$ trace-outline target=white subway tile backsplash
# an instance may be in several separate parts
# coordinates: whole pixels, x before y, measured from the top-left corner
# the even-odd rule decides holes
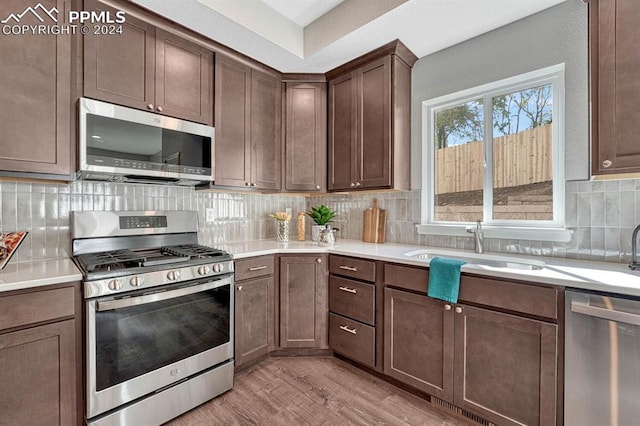
[[[590,211],[591,223],[590,221],[592,227],[604,226],[605,222],[604,192],[592,192],[590,196]]]
[[[610,227],[620,227],[620,192],[617,190],[610,192],[605,192],[604,196],[604,200],[605,218],[605,226]],[[617,185],[616,188],[620,188]]]
[[[70,212],[85,210],[125,211],[130,210],[198,210],[200,220],[200,242],[204,244],[216,244],[233,241],[275,238],[275,226],[267,214],[291,208],[294,220],[298,212],[305,212],[312,206],[324,204],[338,213],[332,225],[340,229],[339,238],[362,239],[363,213],[377,197],[380,207],[387,211],[386,242],[406,243],[473,250],[473,238],[426,235],[417,234],[415,226],[421,219],[421,190],[348,194],[330,194],[308,197],[301,196],[200,192],[188,187],[154,186],[86,182],[67,184],[47,184],[16,182],[0,182],[0,231],[26,230],[30,232],[29,243],[22,245],[17,256],[22,261],[27,260],[66,257],[70,254]],[[627,262],[630,257],[630,234],[640,219],[640,180],[628,179],[616,181],[566,182],[565,214],[567,227],[574,231],[571,240],[566,243],[539,242],[499,239],[486,239],[486,249],[491,252],[516,253],[620,262]],[[207,224],[204,220],[207,207],[214,209],[215,222]],[[308,239],[312,221],[306,216]]]
[[[636,217],[636,195],[635,191],[625,191],[620,191],[620,227],[635,227],[637,222]]]

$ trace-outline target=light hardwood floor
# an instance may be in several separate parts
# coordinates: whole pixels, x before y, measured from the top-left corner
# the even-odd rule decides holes
[[[336,358],[330,357],[285,357],[267,359],[259,364],[236,374],[234,388],[230,391],[167,423],[171,426],[238,425],[392,425],[460,426],[468,424],[431,408],[428,402],[415,396]]]

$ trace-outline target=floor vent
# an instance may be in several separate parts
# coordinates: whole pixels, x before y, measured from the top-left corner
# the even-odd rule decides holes
[[[476,415],[438,398],[431,395],[431,403],[434,407],[442,409],[458,415],[470,420],[480,425],[485,426],[496,426],[495,424],[481,417]]]

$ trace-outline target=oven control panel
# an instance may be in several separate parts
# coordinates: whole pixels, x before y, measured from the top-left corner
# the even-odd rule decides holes
[[[120,229],[133,229],[156,228],[167,228],[167,216],[161,215],[157,216],[119,216],[119,223]]]

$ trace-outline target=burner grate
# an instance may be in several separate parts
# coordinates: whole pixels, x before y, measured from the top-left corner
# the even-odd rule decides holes
[[[130,250],[125,249],[98,253],[91,253],[77,256],[78,261],[87,272],[92,272],[98,270],[108,270],[131,266],[138,266],[147,259],[145,257]]]
[[[177,256],[187,256],[191,258],[207,258],[225,255],[226,253],[224,251],[205,246],[194,244],[192,245],[190,244],[188,245],[167,246],[160,248],[162,252],[171,254]]]

